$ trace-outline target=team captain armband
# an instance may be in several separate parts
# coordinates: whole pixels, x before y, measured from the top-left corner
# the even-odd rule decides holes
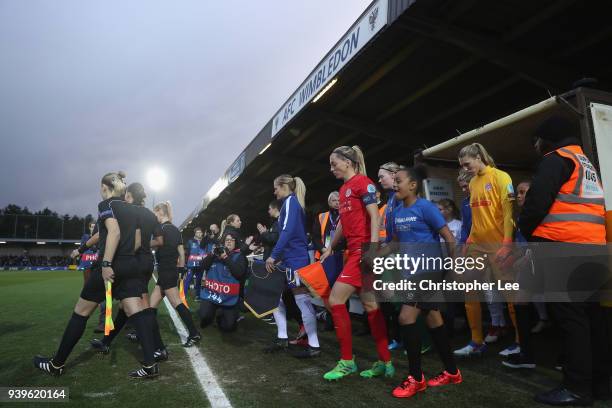
[[[376,193],[376,187],[372,184],[367,184],[365,193],[361,196],[362,201],[365,205],[374,204],[378,203],[377,202]]]

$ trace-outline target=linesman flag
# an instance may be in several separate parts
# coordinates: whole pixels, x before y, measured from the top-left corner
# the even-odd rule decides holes
[[[112,307],[113,303],[112,294],[112,282],[106,282],[105,301],[106,299],[105,314],[105,322],[104,333],[107,337],[113,329],[114,331],[114,326],[112,318]]]
[[[312,295],[324,299],[328,298],[330,294],[333,285],[341,271],[343,266],[343,259],[341,251],[340,253],[335,253],[328,257],[323,263],[319,262],[315,262],[305,267],[301,268],[296,271],[300,280],[310,291]]]

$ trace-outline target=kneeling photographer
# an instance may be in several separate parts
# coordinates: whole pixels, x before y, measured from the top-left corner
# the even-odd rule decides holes
[[[247,272],[247,260],[238,247],[239,238],[232,231],[223,235],[220,245],[214,247],[212,254],[206,257],[202,262],[203,269],[207,271],[206,276],[202,281],[201,300],[199,312],[201,327],[203,328],[211,324],[217,315],[217,324],[220,330],[228,332],[236,329],[239,312],[239,305],[240,282]]]

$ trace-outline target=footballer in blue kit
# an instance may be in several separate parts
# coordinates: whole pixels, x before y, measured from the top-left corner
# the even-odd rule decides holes
[[[407,207],[405,203],[400,203],[393,211],[391,219],[391,228],[393,235],[393,239],[401,243],[415,243],[405,248],[411,252],[416,252],[412,256],[419,256],[423,255],[433,257],[442,256],[442,249],[440,243],[440,231],[446,226],[446,222],[437,206],[428,200],[421,198],[417,198],[413,204]]]
[[[404,302],[399,315],[399,333],[407,355],[409,364],[409,373],[406,379],[391,392],[395,398],[409,398],[424,391],[428,388],[458,384],[463,381],[462,376],[456,365],[442,316],[439,309],[439,303],[429,301],[427,294],[415,293],[411,301]],[[393,211],[392,224],[393,242],[399,242],[401,251],[408,250],[411,256],[443,257],[440,241],[440,235],[446,242],[450,255],[454,256],[455,240],[437,206],[429,201],[419,197],[425,176],[424,171],[419,168],[401,168],[396,173],[396,190],[395,199],[401,202]],[[421,313],[429,330],[432,341],[444,366],[444,370],[433,378],[426,379],[421,368],[421,338],[416,319]],[[407,243],[411,245],[400,246]]]

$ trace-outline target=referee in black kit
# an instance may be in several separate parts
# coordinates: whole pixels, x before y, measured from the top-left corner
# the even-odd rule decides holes
[[[123,201],[126,188],[124,172],[113,172],[105,175],[101,181],[101,195],[103,199],[98,206],[99,256],[101,267],[93,270],[84,286],[64,333],[58,349],[54,357],[50,358],[39,356],[34,357],[34,367],[52,375],[61,375],[64,371],[64,365],[70,353],[83,334],[88,318],[105,296],[105,282],[112,282],[112,293],[114,298],[121,301],[122,307],[137,331],[144,356],[143,367],[128,374],[133,378],[147,378],[159,375],[159,368],[154,359],[154,348],[152,328],[152,314],[145,312],[141,296],[145,290],[135,253],[140,244],[140,232],[138,222],[138,214],[133,206]]]
[[[181,300],[178,288],[178,281],[183,279],[185,274],[185,255],[181,233],[176,226],[172,224],[172,206],[167,200],[154,206],[154,212],[161,226],[161,236],[163,243],[156,251],[156,256],[158,263],[158,281],[151,295],[150,304],[151,308],[157,308],[163,298],[166,296],[189,331],[189,335],[183,346],[190,347],[201,341],[201,336],[196,328],[189,310]],[[157,355],[165,354],[165,347],[159,338],[155,338]],[[166,359],[167,355],[161,357]]]
[[[580,289],[592,284],[591,279],[602,269],[599,254],[605,254],[606,234],[605,228],[603,190],[596,170],[584,153],[577,138],[578,130],[574,123],[559,116],[555,116],[546,120],[535,132],[534,147],[543,157],[538,167],[518,220],[519,229],[529,242],[558,244],[551,250],[558,251],[557,258],[539,259],[538,252],[548,252],[545,247],[550,244],[540,244],[535,248],[537,264],[536,273],[545,275],[547,284],[559,279],[568,268],[567,264],[577,260],[578,264],[571,266],[568,294],[573,296],[573,289]],[[557,406],[575,405],[584,406],[592,405],[594,399],[606,400],[610,398],[610,367],[609,363],[610,343],[610,320],[605,318],[607,311],[599,304],[599,299],[572,301],[570,295],[570,301],[562,303],[549,303],[549,308],[562,333],[563,373],[563,382],[558,388],[536,395],[535,400],[540,403]],[[560,258],[568,254],[567,249],[582,256],[570,258]],[[582,254],[596,253],[597,258]],[[597,293],[595,285],[592,290]]]
[[[143,306],[146,312],[154,315],[153,320],[153,332],[156,349],[154,354],[156,362],[167,360],[167,351],[163,348],[158,349],[157,344],[161,343],[158,323],[156,314],[158,310],[149,306],[148,286],[153,273],[154,265],[151,249],[152,244],[157,246],[161,245],[161,227],[154,213],[144,206],[146,195],[144,188],[141,183],[135,182],[128,185],[125,197],[125,201],[133,205],[139,217],[139,225],[141,236],[141,244],[136,253],[137,258],[144,285],[144,291],[142,294]],[[92,347],[103,354],[107,354],[110,350],[110,346],[113,340],[119,333],[127,321],[127,316],[122,308],[117,314],[114,320],[114,329],[106,336],[101,340],[95,339],[91,341]],[[137,339],[136,333],[130,333],[130,335]]]

